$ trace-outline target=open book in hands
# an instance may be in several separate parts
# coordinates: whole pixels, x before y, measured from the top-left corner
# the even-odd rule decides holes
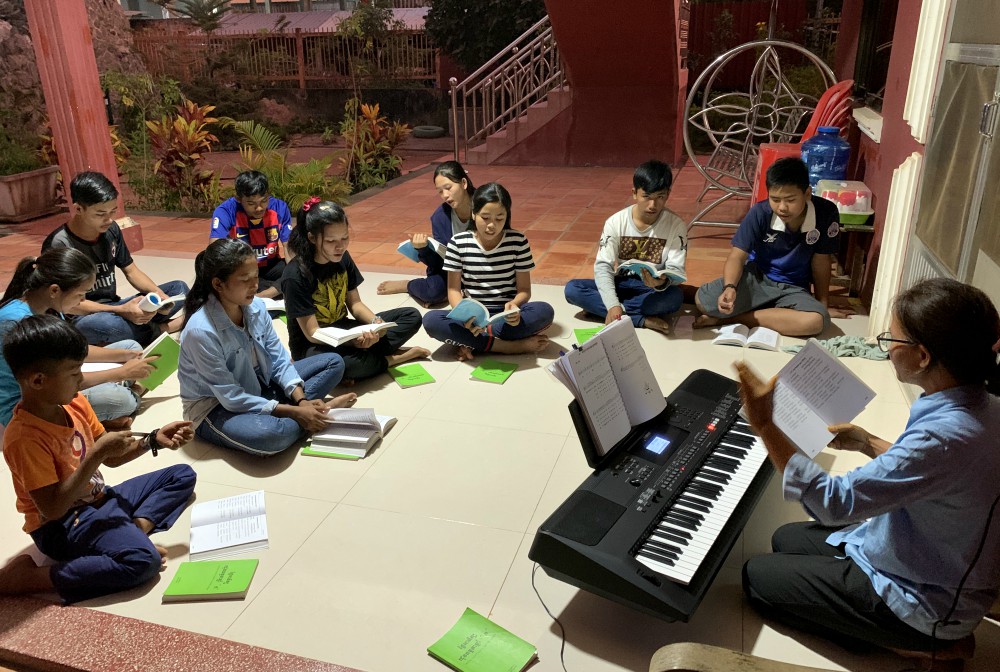
[[[173,309],[175,304],[185,300],[186,294],[180,294],[163,299],[157,293],[149,293],[139,302],[139,306],[143,311],[150,312],[168,312]]]
[[[369,451],[397,422],[396,417],[376,415],[373,408],[337,408],[327,411],[329,426],[312,436],[311,444],[303,454],[336,457],[364,457]]]
[[[489,325],[504,322],[507,316],[520,312],[518,308],[499,312],[491,317],[485,305],[478,301],[470,298],[464,298],[448,313],[447,317],[458,321],[464,324],[473,319],[473,324],[481,329],[485,329]]]
[[[875,392],[840,361],[828,352],[814,339],[810,339],[803,348],[778,372],[773,395],[773,422],[798,449],[813,458],[831,442],[835,435],[828,431],[828,426],[851,422],[875,396]]]
[[[718,334],[712,342],[716,345],[728,345],[774,351],[778,351],[780,346],[780,334],[776,331],[760,326],[751,329],[745,325],[736,323],[722,326],[718,328]]]
[[[580,405],[600,457],[604,456],[635,427],[659,415],[666,407],[666,402],[630,319],[620,319],[610,324],[585,343],[562,356],[548,367],[549,371],[571,391]]]
[[[413,244],[411,240],[406,240],[397,245],[397,250],[402,254],[413,261],[420,262],[418,250]],[[427,240],[427,246],[444,259],[447,247],[434,239],[429,237]]]
[[[367,332],[382,332],[396,325],[396,322],[381,322],[362,325],[348,329],[342,329],[334,327],[324,327],[316,329],[312,334],[315,339],[334,347],[338,347],[358,337]]]
[[[682,283],[687,279],[683,276],[672,272],[667,269],[657,269],[657,266],[649,262],[635,259],[631,259],[618,264],[618,272],[623,273],[631,273],[641,278],[643,269],[647,270],[653,277],[658,278],[667,277],[671,283]]]

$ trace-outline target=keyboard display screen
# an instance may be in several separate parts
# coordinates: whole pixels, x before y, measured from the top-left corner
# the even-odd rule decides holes
[[[662,430],[646,432],[631,453],[657,464],[666,464],[674,450],[684,442],[689,433],[673,425]]]

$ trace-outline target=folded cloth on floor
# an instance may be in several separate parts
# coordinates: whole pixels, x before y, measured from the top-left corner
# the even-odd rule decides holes
[[[873,360],[884,360],[888,358],[888,353],[882,351],[877,344],[868,343],[865,338],[858,336],[838,336],[824,340],[819,340],[818,344],[835,356],[840,357],[860,357]],[[795,353],[802,349],[801,345],[782,347],[784,352]]]

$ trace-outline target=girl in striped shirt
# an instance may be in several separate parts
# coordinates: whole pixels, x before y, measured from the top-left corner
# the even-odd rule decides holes
[[[477,188],[472,198],[473,227],[455,235],[448,244],[444,267],[448,275],[448,301],[453,308],[466,296],[484,304],[491,315],[516,308],[520,311],[507,316],[504,321],[482,329],[474,325],[471,319],[464,323],[448,318],[446,310],[428,311],[423,318],[424,328],[433,338],[458,346],[458,360],[469,360],[478,352],[493,352],[507,354],[537,353],[546,347],[549,341],[541,332],[551,325],[554,315],[553,307],[544,302],[531,302],[530,271],[534,266],[528,241],[523,234],[510,228],[511,198],[507,190],[499,183],[489,183]]]

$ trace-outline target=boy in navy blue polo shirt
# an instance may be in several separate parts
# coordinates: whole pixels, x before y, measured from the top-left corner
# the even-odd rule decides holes
[[[258,296],[264,298],[277,298],[281,297],[280,282],[285,266],[285,247],[292,228],[291,216],[287,203],[270,195],[268,178],[260,171],[244,171],[237,176],[235,182],[236,196],[228,199],[218,206],[213,214],[210,239],[231,238],[241,240],[250,245],[256,253],[258,264]]]
[[[832,259],[839,247],[839,214],[836,205],[826,199],[812,195],[806,166],[799,158],[784,158],[775,162],[766,173],[768,200],[756,203],[744,218],[732,240],[732,248],[724,266],[723,277],[699,287],[695,304],[703,314],[695,320],[696,329],[738,321],[750,327],[760,325],[790,336],[806,336],[818,334],[829,324],[830,312],[827,306]],[[848,312],[836,311],[836,317],[845,317]],[[815,296],[810,292],[810,283],[814,286]]]

